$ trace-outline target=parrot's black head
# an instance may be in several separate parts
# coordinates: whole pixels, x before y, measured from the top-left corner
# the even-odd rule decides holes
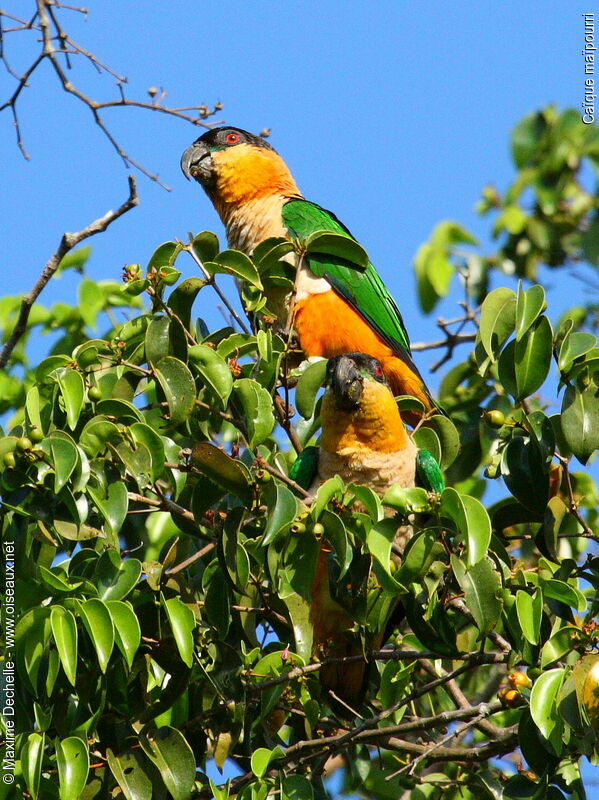
[[[330,359],[327,366],[327,374],[326,383],[332,392],[337,406],[344,411],[355,411],[360,407],[364,391],[364,383],[373,381],[388,386],[383,369],[379,361],[373,357],[363,353],[350,353],[337,356]]]
[[[244,145],[246,153],[249,148],[256,148],[275,152],[271,145],[260,137],[239,128],[228,126],[224,126],[209,130],[196,140],[183,154],[181,160],[181,168],[185,176],[189,179],[193,178],[207,188],[211,186],[215,179],[215,171],[216,167],[214,155]]]

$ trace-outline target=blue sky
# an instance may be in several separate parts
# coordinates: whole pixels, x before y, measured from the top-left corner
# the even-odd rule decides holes
[[[89,18],[62,11],[63,24],[75,40],[129,79],[127,96],[144,100],[149,86],[165,87],[171,106],[223,102],[226,122],[254,131],[272,127],[271,142],[286,159],[306,196],[335,212],[362,242],[401,308],[413,341],[436,338],[435,315],[425,318],[418,312],[412,263],[417,248],[441,219],[456,219],[487,243],[488,223],[473,211],[482,185],[493,181],[501,190],[513,176],[508,146],[509,131],[524,114],[548,104],[579,107],[583,97],[583,13],[593,8],[571,0],[487,3],[456,1],[451,4],[309,0],[292,3],[178,0],[175,4],[89,0]],[[77,230],[123,201],[127,194],[126,169],[93,122],[88,110],[62,92],[47,64],[32,78],[19,103],[21,126],[31,161],[24,161],[17,150],[9,111],[0,116],[0,157],[3,191],[2,294],[18,294],[30,288],[65,230]],[[90,272],[95,279],[119,278],[124,263],[146,262],[158,243],[205,229],[222,230],[213,209],[197,185],[185,181],[178,167],[181,153],[199,133],[188,124],[162,115],[128,109],[104,111],[104,118],[125,149],[173,188],[169,193],[138,175],[141,205],[94,240]],[[583,291],[572,277],[563,271],[551,276],[550,315],[553,319]],[[113,99],[117,93],[108,77],[99,78],[87,64],[75,64],[71,79],[97,99]],[[17,73],[30,65],[36,34],[13,34],[7,38],[6,53]],[[49,286],[41,301],[74,301],[74,276],[67,274]],[[220,326],[211,295],[205,295],[197,312]],[[26,16],[32,3],[8,0],[6,9]],[[436,312],[448,318],[456,314],[455,293]],[[417,356],[423,371],[438,357],[434,352]],[[0,74],[0,97],[9,95],[13,82]]]
[[[280,7],[273,3],[182,2],[167,4],[92,2],[87,22],[79,14],[63,12],[63,24],[76,40],[129,79],[128,97],[145,99],[148,86],[165,87],[170,105],[224,102],[223,120],[253,131],[272,127],[271,141],[288,162],[306,196],[335,211],[361,241],[402,308],[413,341],[435,336],[434,316],[424,319],[417,310],[411,259],[439,220],[456,218],[484,240],[490,225],[473,211],[481,186],[490,181],[503,188],[512,176],[508,147],[509,131],[524,114],[551,101],[562,107],[581,104],[583,84],[581,12],[589,8],[572,2],[477,4],[458,2],[446,7],[420,3],[301,2]],[[24,138],[32,160],[25,162],[16,150],[9,112],[3,113],[0,142],[4,183],[11,191],[4,216],[4,293],[19,293],[31,285],[64,230],[76,230],[125,199],[126,169],[92,121],[89,111],[59,89],[48,64],[43,66],[23,93],[19,109]],[[191,125],[162,115],[128,109],[106,110],[103,116],[125,149],[173,188],[169,193],[139,176],[141,206],[93,241],[92,276],[118,279],[124,263],[146,262],[157,243],[207,228],[221,231],[217,217],[198,186],[185,181],[178,168],[180,153],[199,133]],[[92,96],[108,100],[116,95],[109,79],[83,64],[72,71],[73,80]],[[18,72],[29,63],[36,34],[14,34],[7,39],[7,54]],[[43,299],[69,301],[74,297],[73,280],[66,276],[49,287]],[[454,298],[438,308],[440,315],[454,316]],[[436,354],[418,356],[425,371]],[[11,88],[3,76],[2,95]],[[211,307],[200,310],[210,320]],[[16,3],[23,14],[28,3]]]

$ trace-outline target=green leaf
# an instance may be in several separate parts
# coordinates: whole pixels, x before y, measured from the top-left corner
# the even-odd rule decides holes
[[[480,325],[478,337],[490,359],[494,362],[502,345],[514,329],[516,318],[516,295],[512,290],[504,287],[499,287],[488,294],[483,302],[481,309]]]
[[[141,562],[134,558],[122,559],[116,549],[107,549],[96,562],[93,579],[98,591],[99,599],[106,601],[111,600],[121,600],[130,593],[137,583],[140,577],[142,568]]]
[[[188,419],[194,409],[196,396],[195,383],[188,367],[180,360],[171,356],[166,356],[157,363],[154,368],[155,375],[165,395],[168,405],[171,425],[177,426]]]
[[[61,800],[78,800],[86,784],[89,771],[89,753],[85,743],[79,737],[73,736],[56,742],[56,759],[58,770]]]
[[[96,651],[101,671],[105,673],[114,645],[115,636],[114,627],[111,616],[104,602],[94,597],[80,604],[81,617],[88,634]]]
[[[116,448],[117,452],[128,472],[133,478],[141,491],[151,484],[152,460],[150,453],[144,444],[139,442],[133,446],[123,440]]]
[[[447,417],[439,414],[434,414],[427,423],[433,426],[438,437],[441,449],[441,457],[438,462],[442,469],[447,469],[453,462],[459,453],[460,449],[460,438],[456,427],[452,421]]]
[[[266,545],[273,541],[287,526],[291,524],[298,514],[299,508],[299,504],[297,499],[290,489],[279,483],[275,483],[270,481],[263,495],[263,499],[270,511],[264,533],[263,544]]]
[[[258,272],[254,264],[247,255],[239,251],[233,250],[226,250],[219,253],[211,262],[204,262],[205,269],[212,275],[219,273],[230,274],[241,279],[257,289],[262,290],[263,286]]]
[[[269,764],[274,760],[284,755],[284,751],[281,747],[277,746],[272,750],[265,748],[257,748],[253,753],[251,757],[251,770],[258,778],[262,778],[266,774]]]
[[[543,316],[533,323],[531,327],[521,339],[515,343],[514,357],[517,394],[516,399],[519,401],[529,396],[539,389],[546,379],[551,364],[553,336],[551,325],[547,317]]]
[[[297,409],[304,419],[310,419],[313,415],[316,402],[316,397],[325,380],[327,364],[327,359],[322,359],[310,364],[302,373],[299,378],[296,389],[295,402]]]
[[[415,534],[408,542],[403,553],[400,567],[393,577],[397,583],[403,586],[408,586],[413,582],[422,583],[432,563],[444,553],[444,548],[435,529],[426,529]]]
[[[145,332],[145,353],[148,364],[152,365],[157,364],[163,357],[172,356],[186,362],[188,352],[187,341],[182,323],[178,320],[165,315],[156,317],[151,320]]]
[[[517,124],[512,133],[512,154],[518,170],[529,165],[537,152],[538,154],[539,141],[547,129],[547,123],[542,112],[535,112],[526,116]]]
[[[193,666],[194,643],[193,632],[195,628],[195,617],[193,611],[186,605],[182,602],[181,598],[177,596],[166,600],[162,597],[162,603],[166,611],[179,653],[183,662],[190,668]]]
[[[369,259],[367,253],[355,240],[345,235],[338,234],[327,231],[316,231],[306,239],[304,245],[307,253],[318,253],[324,255],[332,255],[343,259],[364,269],[368,267]]]
[[[243,409],[245,417],[250,447],[254,447],[265,441],[271,433],[275,425],[272,397],[262,386],[252,379],[242,378],[234,382],[233,394]]]
[[[78,420],[85,401],[85,385],[82,375],[78,372],[72,369],[57,370],[57,379],[61,392],[64,403],[69,429],[74,430],[77,426]]]
[[[182,248],[182,244],[172,241],[168,241],[160,245],[153,253],[148,263],[148,272],[153,268],[159,270],[163,267],[172,267],[178,255]]]
[[[519,436],[511,438],[503,453],[501,465],[502,475],[510,492],[527,508],[540,516],[544,514],[549,494],[549,481],[541,451],[536,442]]]
[[[176,317],[180,320],[184,327],[188,329],[191,327],[191,313],[193,304],[197,295],[202,288],[207,282],[198,277],[192,277],[184,280],[173,290],[168,299],[168,306]]]
[[[20,759],[22,772],[25,779],[28,791],[31,796],[32,800],[42,800],[39,793],[42,765],[44,753],[45,740],[45,736],[38,733],[30,733],[21,751],[21,755]]]
[[[565,668],[548,670],[539,676],[532,687],[530,701],[530,709],[533,720],[543,736],[549,741],[558,755],[561,751],[561,736],[562,724],[558,709],[558,697],[565,678]]]
[[[213,232],[207,231],[202,231],[193,238],[192,246],[202,262],[213,261],[219,252],[220,248],[218,237]]]
[[[224,452],[209,442],[198,442],[193,447],[191,459],[193,465],[217,484],[239,497],[246,504],[250,504],[252,497],[251,482],[249,472],[243,463],[238,460],[232,458]]]
[[[98,416],[87,422],[82,431],[79,438],[79,444],[89,458],[95,458],[104,448],[109,443],[115,444],[122,439],[122,435],[117,426],[112,422],[102,416]]]
[[[59,272],[71,268],[81,272],[81,269],[89,259],[91,255],[92,249],[91,245],[87,245],[71,251],[66,254],[61,260],[58,267]]]
[[[100,512],[106,521],[109,532],[116,536],[120,531],[127,514],[128,508],[128,494],[126,485],[121,480],[108,485],[107,490],[107,496],[103,496],[98,489],[88,486],[87,491]]]
[[[198,370],[204,383],[209,386],[220,401],[223,408],[225,407],[233,387],[233,376],[227,363],[214,349],[202,344],[191,346],[189,353],[189,359]]]
[[[597,377],[593,375],[593,380],[582,390],[574,386],[567,386],[562,403],[561,428],[568,447],[581,463],[586,464],[591,455],[599,448],[599,388],[596,384]]]
[[[486,556],[491,536],[491,523],[486,509],[476,498],[460,494],[452,487],[448,487],[442,492],[440,513],[447,516],[454,521],[458,530],[466,538],[468,553],[467,566],[472,567]]]
[[[167,789],[175,800],[189,800],[194,786],[196,771],[195,757],[188,743],[181,732],[171,727],[164,726],[156,730],[140,735],[140,742],[145,753],[158,769]]]
[[[481,637],[487,634],[496,624],[499,619],[502,610],[500,578],[491,560],[486,558],[467,568],[459,558],[452,554],[451,562],[454,573],[464,593],[464,600],[474,619],[481,633]]]
[[[139,752],[127,751],[115,755],[111,749],[107,748],[106,754],[109,767],[120,788],[125,796],[126,800],[146,800],[153,796],[153,787],[151,778],[148,774],[146,761],[145,765],[142,760],[144,758]]]
[[[316,497],[311,506],[311,515],[314,520],[318,520],[319,516],[331,498],[344,490],[344,483],[340,477],[337,475],[325,481],[318,489]]]
[[[78,464],[80,459],[75,443],[68,437],[55,435],[62,432],[53,432],[46,441],[49,443],[54,467],[54,492],[57,494],[66,484]]]
[[[562,341],[558,358],[558,366],[561,372],[569,372],[575,360],[584,355],[597,346],[597,337],[593,334],[581,331],[569,332]]]
[[[57,648],[62,666],[69,682],[75,687],[78,649],[77,625],[75,618],[71,611],[61,606],[53,606],[51,614],[51,622],[52,632]]]
[[[523,634],[527,641],[534,645],[538,644],[542,619],[543,609],[543,600],[542,593],[537,589],[532,595],[522,590],[518,590],[516,594],[516,607],[518,619]]]
[[[126,424],[132,422],[144,422],[143,414],[131,403],[124,399],[118,398],[108,398],[103,400],[98,401],[95,406],[96,413],[105,417],[111,417],[116,419],[119,423]]]
[[[129,427],[129,433],[137,444],[143,444],[150,456],[150,477],[152,483],[156,482],[163,474],[165,461],[166,460],[164,444],[163,440],[157,432],[148,425],[142,422],[135,423]]]
[[[314,792],[313,787],[306,775],[296,774],[284,778],[281,783],[281,800],[314,800]]]
[[[544,288],[539,284],[532,285],[528,290],[524,291],[520,281],[519,285],[516,306],[516,321],[515,325],[516,341],[520,341],[524,335],[542,312],[547,306]]]
[[[113,622],[115,633],[115,640],[118,647],[125,659],[130,670],[141,641],[141,633],[139,621],[132,607],[129,603],[118,600],[107,600],[105,603],[111,616]]]
[[[570,607],[574,608],[580,613],[586,612],[587,606],[587,602],[585,597],[582,592],[566,582],[555,579],[551,579],[542,583],[541,587],[544,597],[553,599],[561,602]]]

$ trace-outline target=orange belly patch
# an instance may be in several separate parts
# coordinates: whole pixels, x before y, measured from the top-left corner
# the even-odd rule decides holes
[[[295,307],[294,326],[299,338],[300,345],[306,356],[320,356],[328,358],[350,352],[362,352],[377,358],[381,363],[394,394],[404,394],[416,397],[424,403],[426,409],[431,409],[431,404],[421,378],[401,359],[397,357],[393,351],[381,338],[346,301],[331,290],[326,292],[311,295],[297,303]]]

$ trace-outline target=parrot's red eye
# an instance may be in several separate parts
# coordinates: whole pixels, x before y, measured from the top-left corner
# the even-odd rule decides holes
[[[376,365],[374,369],[375,375],[379,377],[383,377],[384,375],[384,373],[382,368],[380,365]]]
[[[227,144],[235,144],[239,142],[240,141],[240,137],[238,133],[234,132],[231,132],[226,135],[226,140]]]

